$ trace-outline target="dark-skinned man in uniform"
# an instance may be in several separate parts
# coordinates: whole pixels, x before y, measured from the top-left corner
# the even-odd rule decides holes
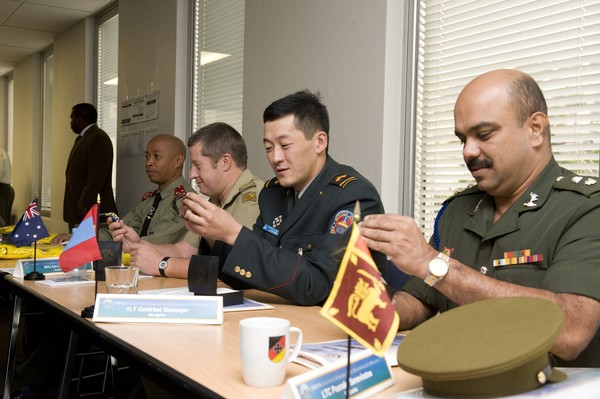
[[[386,253],[397,267],[413,277],[394,298],[402,329],[410,329],[436,314],[463,305],[487,299],[511,296],[539,297],[555,302],[564,311],[565,323],[561,333],[551,350],[559,366],[582,367],[600,367],[600,246],[600,185],[595,177],[581,176],[559,166],[552,154],[547,106],[540,88],[531,76],[515,70],[497,70],[481,75],[469,83],[459,95],[454,110],[455,134],[463,145],[463,158],[478,185],[461,192],[448,199],[439,212],[433,237],[428,245],[413,218],[397,215],[373,215],[366,218],[359,226],[369,248]]]

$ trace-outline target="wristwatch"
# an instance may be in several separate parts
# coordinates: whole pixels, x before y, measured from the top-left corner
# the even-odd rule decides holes
[[[168,259],[169,261],[170,257],[164,257],[158,264],[158,268],[159,272],[162,277],[166,277],[165,270],[167,269],[168,265]]]
[[[450,258],[445,253],[440,252],[437,256],[430,261],[428,265],[428,272],[424,282],[430,286],[433,286],[447,275],[449,267],[449,262]]]

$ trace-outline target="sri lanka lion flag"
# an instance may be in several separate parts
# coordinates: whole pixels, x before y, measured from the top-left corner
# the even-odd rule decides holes
[[[377,355],[382,357],[393,341],[399,327],[399,317],[396,312],[368,248],[358,229],[357,224],[353,221],[351,236],[341,262],[337,276],[330,294],[320,313]]]
[[[96,232],[98,205],[94,204],[74,232],[67,245],[59,256],[58,263],[63,272],[67,272],[92,261],[102,259],[97,240]]]

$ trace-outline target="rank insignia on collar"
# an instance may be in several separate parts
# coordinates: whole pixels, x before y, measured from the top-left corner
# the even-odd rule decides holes
[[[538,195],[532,192],[530,194],[530,198],[529,202],[524,203],[523,205],[527,207],[535,207],[538,205],[535,203],[538,199]]]
[[[141,201],[143,201],[149,198],[153,197],[158,194],[159,191],[158,190],[154,190],[152,191],[146,192],[142,197]]]
[[[272,226],[275,227],[279,226],[282,222],[282,215],[278,215],[273,221]]]
[[[186,190],[184,186],[182,185],[178,185],[174,190],[174,195],[176,199],[178,199],[184,197],[186,194]]]
[[[571,178],[571,181],[574,183],[579,183],[582,179],[584,177],[580,176],[575,176]]]
[[[585,185],[593,185],[597,183],[597,181],[595,179],[591,178],[587,178],[584,182]]]

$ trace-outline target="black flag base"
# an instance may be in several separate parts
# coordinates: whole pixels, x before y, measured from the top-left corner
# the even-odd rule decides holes
[[[96,305],[90,305],[92,306],[85,307],[81,312],[81,316],[85,318],[93,318],[94,310],[94,306]]]
[[[95,278],[95,287],[94,300],[98,292],[98,282],[100,281],[105,282],[105,266],[118,266],[122,264],[122,241],[99,241],[98,243],[100,252],[103,258],[93,262],[93,266]],[[85,318],[93,318],[95,304],[90,306],[86,307],[81,311],[81,316]]]
[[[44,274],[34,270],[35,271],[28,273],[24,276],[24,280],[43,280],[45,279],[45,275]]]

